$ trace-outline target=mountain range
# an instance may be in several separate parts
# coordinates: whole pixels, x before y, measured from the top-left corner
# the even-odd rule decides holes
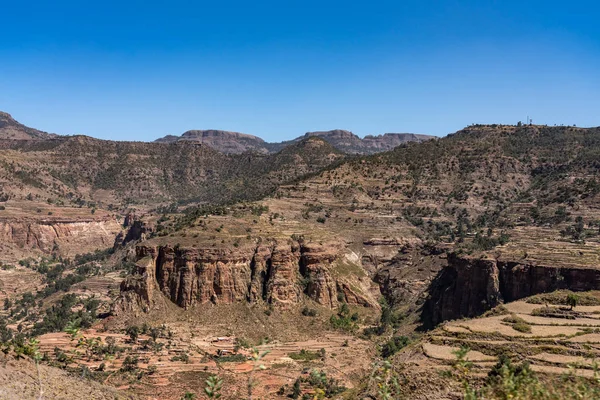
[[[275,143],[266,142],[262,139],[256,136],[241,133],[218,130],[191,130],[184,133],[180,136],[168,135],[155,141],[162,143],[168,143],[184,141],[192,141],[206,144],[224,153],[241,153],[247,151],[254,151],[262,153],[274,153],[291,144],[296,143],[306,138],[314,136],[322,138],[344,153],[351,154],[372,154],[390,150],[395,147],[408,142],[419,142],[433,138],[435,136],[409,133],[387,133],[375,136],[369,134],[362,139],[348,130],[334,129],[336,130],[308,132],[304,135],[291,140]]]
[[[155,140],[156,143],[190,142],[204,144],[220,152],[227,154],[239,154],[250,151],[265,154],[277,153],[287,146],[298,142],[309,137],[316,136],[325,140],[341,151],[348,154],[370,154],[390,150],[399,145],[413,141],[419,142],[433,138],[435,136],[407,133],[388,133],[376,136],[369,135],[362,138],[348,131],[339,129],[327,131],[308,132],[304,135],[291,140],[275,143],[266,142],[259,137],[242,133],[211,129],[211,130],[188,130],[180,136],[168,135]],[[59,136],[28,127],[18,122],[8,113],[0,112],[0,139],[25,140],[38,140],[55,138]]]

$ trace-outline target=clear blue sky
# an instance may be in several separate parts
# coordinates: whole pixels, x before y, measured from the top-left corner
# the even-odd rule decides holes
[[[290,0],[268,1],[34,1],[4,1],[0,10],[0,108],[29,126],[62,134],[81,133],[108,139],[151,140],[166,134],[180,134],[186,130],[216,128],[256,134],[270,141],[289,139],[307,131],[343,128],[361,135],[389,132],[412,132],[445,135],[472,123],[515,123],[530,114],[536,123],[600,126],[600,7],[592,1],[423,1],[296,1]]]

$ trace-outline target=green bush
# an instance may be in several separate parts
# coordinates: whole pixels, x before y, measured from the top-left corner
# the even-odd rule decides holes
[[[387,342],[381,347],[381,353],[382,357],[387,358],[391,356],[408,345],[410,343],[410,339],[405,336],[396,336],[391,339]]]
[[[314,352],[303,349],[301,349],[300,352],[296,353],[289,353],[288,355],[291,359],[299,361],[311,361],[322,358],[321,357],[321,356],[318,352]]]

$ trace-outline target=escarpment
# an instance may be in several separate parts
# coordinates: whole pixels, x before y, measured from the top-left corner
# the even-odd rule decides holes
[[[424,327],[431,328],[446,320],[477,316],[501,303],[513,301],[537,294],[562,289],[577,291],[600,290],[600,270],[580,267],[552,267],[528,262],[462,257],[453,253],[448,256],[448,266],[442,269],[431,285],[429,297],[423,308],[422,318]]]
[[[75,255],[111,247],[117,234],[121,228],[118,222],[113,218],[96,218],[80,219],[58,218],[39,219],[21,218],[7,218],[0,220],[0,247],[2,255],[2,261],[14,261],[33,254],[53,254],[70,257]]]
[[[126,278],[121,285],[121,295],[115,304],[115,312],[136,308],[146,310],[160,293],[174,303],[183,308],[205,303],[224,304],[239,302],[263,302],[284,308],[301,302],[306,297],[326,307],[335,308],[342,302],[370,307],[377,304],[376,298],[368,290],[364,290],[355,277],[341,276],[335,272],[335,264],[342,256],[340,247],[331,244],[319,245],[273,241],[269,243],[264,242],[243,248],[209,248],[180,247],[168,245],[155,246],[139,245],[136,250],[138,260],[136,273]]]

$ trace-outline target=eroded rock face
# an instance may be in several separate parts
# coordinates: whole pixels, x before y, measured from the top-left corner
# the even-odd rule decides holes
[[[121,297],[115,307],[119,310],[127,310],[129,306],[120,303],[131,302],[133,307],[146,308],[158,291],[180,307],[187,308],[195,304],[213,303],[264,302],[282,307],[299,303],[306,296],[320,304],[333,308],[339,305],[338,297],[352,305],[375,306],[377,302],[367,293],[362,293],[358,285],[349,285],[348,279],[336,279],[331,271],[331,265],[340,255],[341,248],[335,245],[311,245],[273,242],[259,244],[252,248],[183,248],[168,246],[156,247],[141,245],[136,248],[138,263],[137,273],[127,278],[121,285]]]
[[[600,290],[600,270],[587,268],[560,268],[503,260],[467,258],[451,254],[448,257],[448,266],[441,271],[431,285],[429,298],[425,304],[422,317],[425,328],[431,328],[446,320],[477,316],[505,301],[512,301],[538,294],[563,289],[577,291]]]
[[[2,249],[2,260],[11,261],[20,257],[21,253],[30,254],[32,250],[45,254],[53,253],[63,256],[71,256],[113,246],[115,235],[122,229],[115,219],[101,219],[78,220],[58,219],[40,220],[6,219],[0,221],[0,245]]]
[[[137,218],[132,214],[127,214],[124,219],[123,226],[126,230],[119,233],[115,238],[113,248],[121,247],[133,241],[145,240],[155,229],[150,224]]]

